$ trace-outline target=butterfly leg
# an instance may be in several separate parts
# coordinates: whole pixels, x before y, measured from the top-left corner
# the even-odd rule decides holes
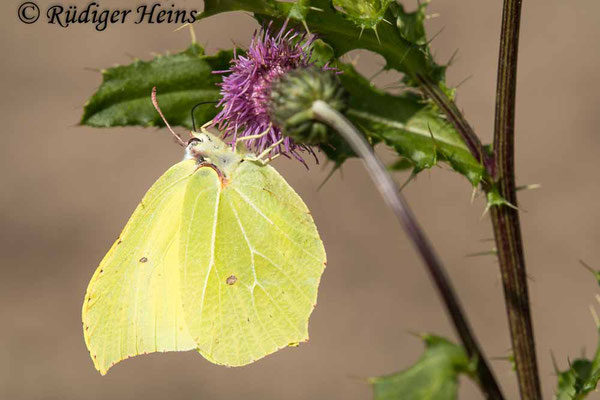
[[[264,161],[265,163],[270,161],[274,159],[282,153],[279,153],[272,157],[267,157],[273,149],[277,148],[284,141],[284,137],[278,141],[274,143],[263,151],[262,153],[257,156],[258,159]]]
[[[270,123],[268,127],[265,131],[255,135],[250,135],[237,138],[235,142],[235,146],[233,147],[237,147],[238,142],[241,142],[260,138],[266,135],[271,131],[272,126]]]
[[[209,120],[209,121],[202,125],[200,129],[201,133],[202,132],[206,131],[206,128],[211,125],[212,125],[213,121],[214,120]]]

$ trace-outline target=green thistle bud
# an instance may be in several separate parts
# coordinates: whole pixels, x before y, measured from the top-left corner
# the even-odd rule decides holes
[[[329,128],[324,124],[313,119],[311,108],[314,101],[321,100],[338,111],[343,112],[346,108],[346,94],[336,74],[329,70],[322,70],[313,66],[292,70],[282,76],[272,84],[269,105],[269,112],[272,122],[286,135],[292,138],[297,144],[314,145],[329,143]]]

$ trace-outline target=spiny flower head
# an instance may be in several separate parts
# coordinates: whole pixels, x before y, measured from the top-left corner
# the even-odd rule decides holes
[[[223,108],[212,121],[224,134],[224,138],[231,137],[234,143],[238,137],[265,134],[259,138],[251,139],[246,142],[249,148],[258,154],[273,145],[279,143],[271,152],[271,157],[279,153],[287,156],[291,155],[306,165],[300,153],[304,151],[314,155],[313,151],[309,146],[297,144],[289,137],[283,136],[280,128],[274,125],[269,115],[269,103],[272,84],[289,71],[310,66],[311,47],[315,39],[314,35],[301,33],[291,29],[287,31],[287,21],[275,36],[271,31],[271,24],[255,33],[248,50],[245,55],[234,54],[230,70],[215,72],[227,74],[220,85],[222,98],[219,103]]]

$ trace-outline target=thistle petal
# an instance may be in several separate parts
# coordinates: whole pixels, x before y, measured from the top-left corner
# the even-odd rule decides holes
[[[263,137],[246,141],[248,148],[259,154],[282,139],[284,140],[271,151],[270,156],[280,154],[297,159],[306,165],[301,153],[306,152],[316,157],[313,150],[308,146],[295,143],[291,138],[283,135],[279,127],[274,124],[269,115],[269,107],[271,84],[289,71],[310,66],[311,48],[315,38],[313,34],[302,33],[292,29],[287,29],[287,20],[280,30],[274,34],[270,23],[255,33],[245,55],[234,55],[229,70],[213,72],[225,75],[221,84],[221,99],[218,104],[222,109],[213,120],[213,125],[223,131],[223,138],[232,138],[232,144],[237,138],[265,133]],[[332,69],[326,65],[325,69]]]

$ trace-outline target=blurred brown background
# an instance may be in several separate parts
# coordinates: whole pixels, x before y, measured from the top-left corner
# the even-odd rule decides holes
[[[29,26],[17,20],[17,0],[4,1],[0,18],[1,67],[0,74],[2,130],[0,174],[0,399],[26,399],[368,399],[372,396],[364,378],[393,372],[412,364],[423,350],[419,340],[408,332],[430,331],[454,337],[440,303],[415,252],[374,189],[359,162],[351,161],[318,193],[316,189],[328,170],[314,166],[308,174],[300,164],[279,159],[276,166],[310,206],[328,251],[328,265],[310,327],[311,341],[295,349],[285,349],[248,367],[232,369],[212,365],[194,352],[146,355],[119,364],[104,377],[94,370],[82,337],[80,315],[83,294],[95,268],[147,188],[182,155],[165,130],[133,128],[100,130],[76,126],[84,103],[100,83],[100,74],[89,70],[130,62],[130,54],[147,60],[153,53],[182,50],[190,41],[188,30],[174,31],[175,25],[122,24],[97,33],[90,24],[60,28],[41,21]],[[600,268],[600,187],[598,177],[600,84],[597,72],[600,65],[600,3],[594,0],[528,0],[524,2],[518,90],[517,165],[519,184],[542,183],[543,188],[520,195],[538,352],[545,397],[551,398],[555,384],[550,355],[552,350],[562,369],[585,348],[592,355],[597,339],[589,308],[599,290],[592,277],[577,263],[580,258]],[[493,257],[465,258],[467,254],[492,248],[489,218],[482,218],[483,199],[470,204],[471,188],[465,179],[442,168],[424,173],[404,191],[447,266],[489,358],[508,355],[509,339],[497,264]],[[446,61],[457,48],[461,50],[448,78],[455,85],[472,75],[459,89],[459,103],[484,141],[491,141],[501,0],[434,0],[429,12],[441,14],[428,22],[430,36],[444,28],[433,43],[438,60]],[[238,43],[246,46],[256,25],[248,15],[229,13],[195,24],[196,36],[209,52]],[[515,376],[506,360],[494,360],[492,364],[509,398],[516,398]],[[358,57],[359,69],[374,74],[383,61],[364,53]],[[470,382],[462,381],[461,399],[478,399],[482,396]],[[134,7],[139,4],[103,0],[102,7]],[[178,0],[176,6],[201,9],[200,1]],[[392,76],[379,77],[380,85],[393,84]],[[43,11],[50,3],[45,0],[38,3]]]

